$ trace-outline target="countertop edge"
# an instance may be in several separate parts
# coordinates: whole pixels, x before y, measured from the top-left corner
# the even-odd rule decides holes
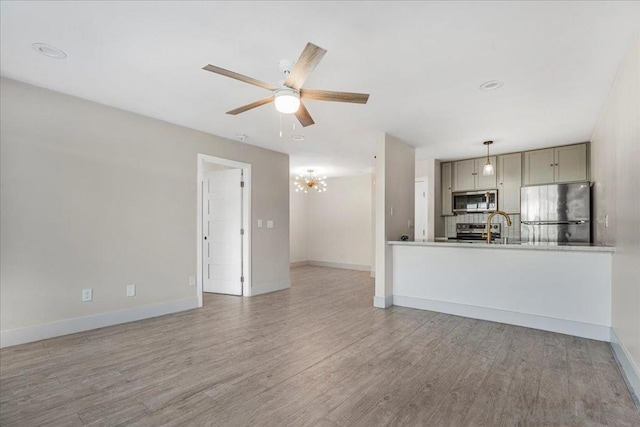
[[[429,242],[413,241],[388,241],[389,245],[422,246],[452,248],[485,249],[534,250],[568,252],[590,252],[611,253],[615,253],[615,247],[607,246],[593,246],[547,245],[508,244],[478,244],[451,242],[439,242],[433,241]]]

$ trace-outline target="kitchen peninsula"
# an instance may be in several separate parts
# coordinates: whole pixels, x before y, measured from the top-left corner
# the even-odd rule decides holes
[[[613,248],[588,245],[575,246],[546,244],[498,244],[434,242],[390,241],[393,257],[393,305],[434,311],[534,328],[605,341],[610,341],[611,313],[611,279]]]

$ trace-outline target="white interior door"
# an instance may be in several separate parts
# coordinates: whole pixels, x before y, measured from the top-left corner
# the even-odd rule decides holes
[[[414,230],[415,234],[414,239],[416,241],[421,241],[426,240],[427,236],[428,206],[428,200],[426,196],[427,186],[425,181],[417,181],[415,184],[415,226]]]
[[[242,295],[242,217],[242,169],[229,169],[204,173],[203,179],[203,292],[210,292],[237,295]]]

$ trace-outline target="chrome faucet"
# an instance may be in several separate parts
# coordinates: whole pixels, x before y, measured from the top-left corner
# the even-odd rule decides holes
[[[488,216],[487,223],[487,228],[486,233],[487,239],[487,243],[491,243],[491,221],[494,216],[499,214],[505,217],[507,222],[507,225],[510,226],[512,225],[510,218],[506,212],[498,210],[496,210]]]

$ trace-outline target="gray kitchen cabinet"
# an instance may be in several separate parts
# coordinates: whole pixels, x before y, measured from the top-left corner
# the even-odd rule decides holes
[[[532,185],[569,182],[584,181],[588,180],[587,157],[587,148],[586,144],[579,144],[540,150],[530,151],[524,153],[524,162],[523,185]]]
[[[573,145],[555,148],[555,182],[568,182],[585,181],[588,179],[587,168],[587,148],[586,144]]]
[[[452,215],[452,163],[441,163],[441,184],[442,206],[442,215]]]
[[[522,156],[520,152],[511,154],[498,156],[497,170],[498,186],[498,208],[508,213],[520,213],[520,192],[522,181]]]
[[[453,162],[453,191],[460,191],[496,189],[496,175],[485,176],[482,174],[484,166],[486,163],[486,157],[482,158],[474,159]],[[491,155],[490,159],[492,164],[496,167],[496,157]]]
[[[453,163],[453,191],[460,191],[475,190],[475,160],[471,159],[469,160],[457,161]]]
[[[491,163],[494,167],[494,175],[483,175],[483,170],[487,160],[486,157],[477,159],[475,159],[475,185],[474,189],[478,190],[493,189],[497,189],[496,168],[497,170],[496,157],[491,155],[490,159]]]
[[[524,185],[535,185],[540,184],[553,183],[555,178],[555,167],[554,148],[525,152],[524,155],[524,168],[523,181]]]

